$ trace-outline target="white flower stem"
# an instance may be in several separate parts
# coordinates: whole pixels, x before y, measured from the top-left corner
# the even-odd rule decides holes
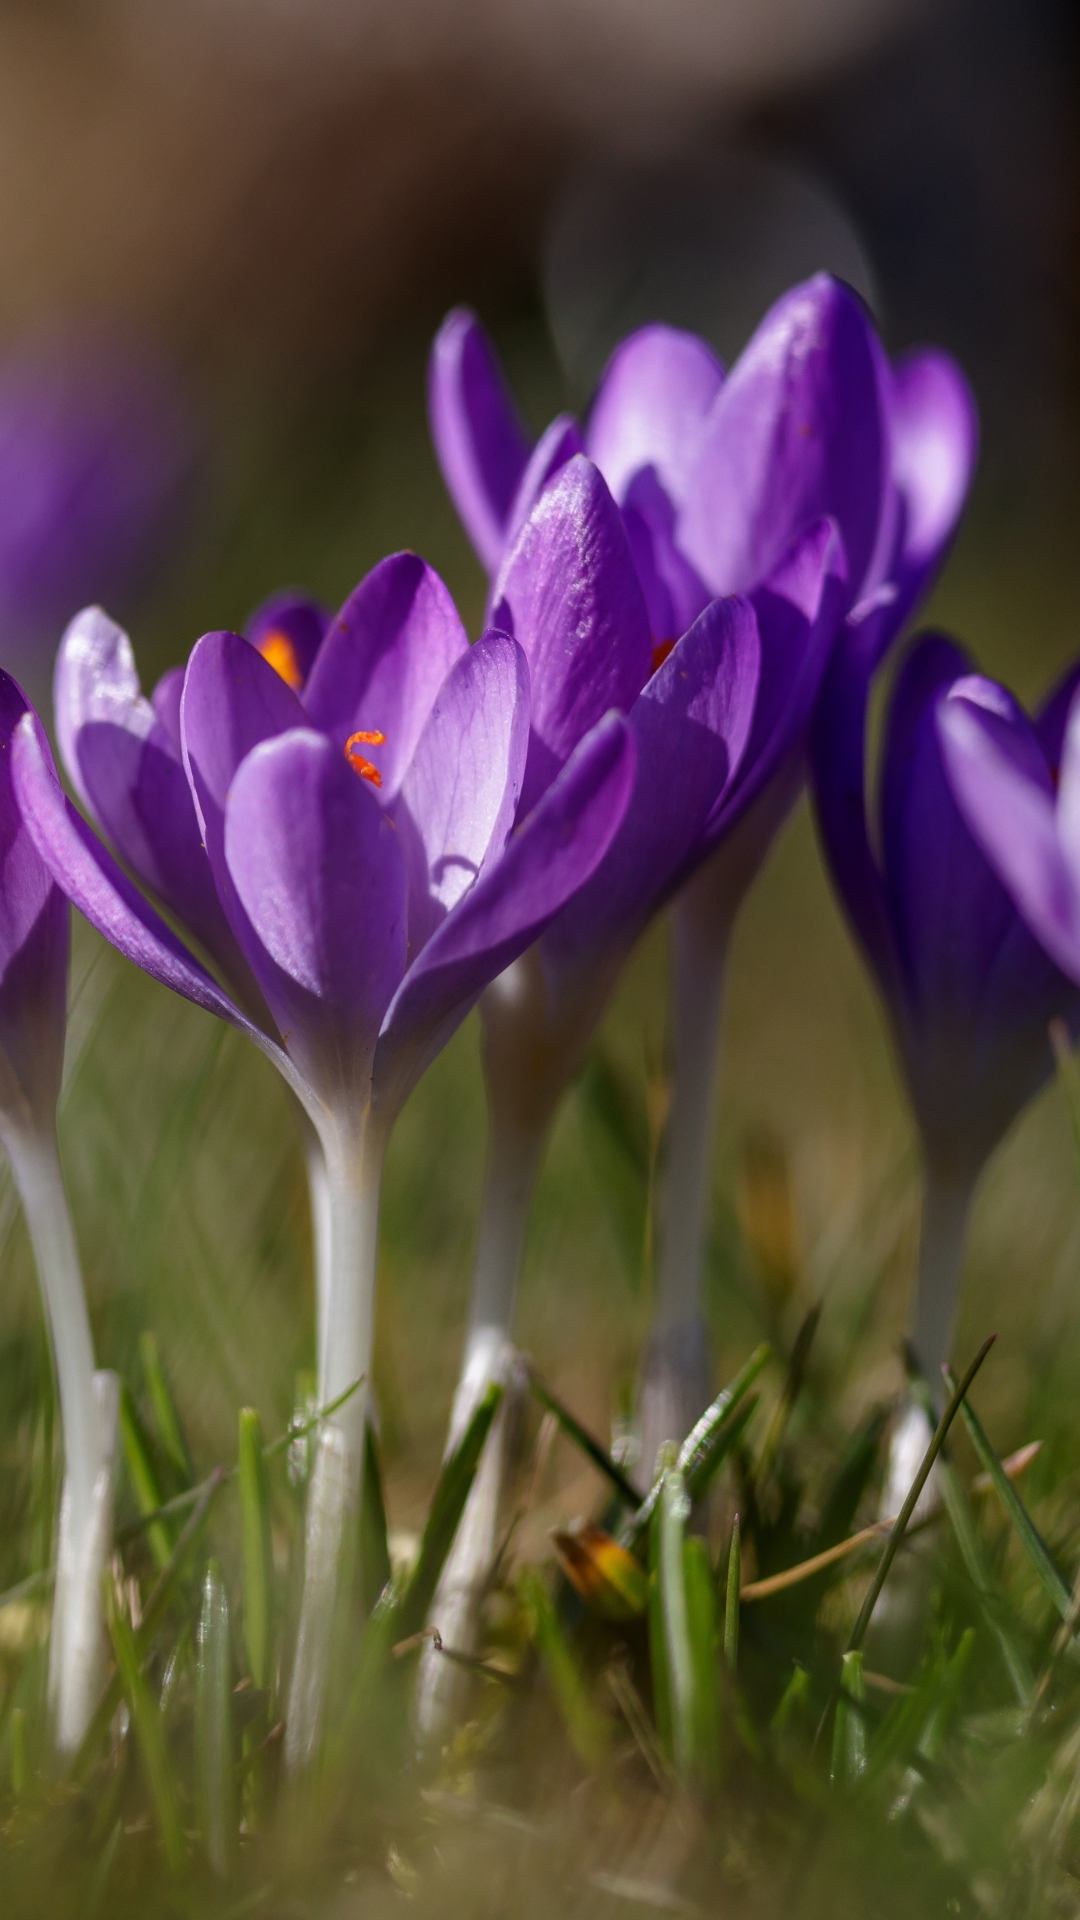
[[[962,1271],[966,1234],[975,1180],[968,1174],[959,1174],[928,1165],[925,1173],[911,1345],[919,1371],[929,1387],[934,1404],[940,1409],[946,1400],[941,1371],[949,1356],[952,1330]],[[881,1500],[882,1517],[892,1518],[899,1512],[931,1438],[931,1426],[923,1405],[908,1395],[903,1402],[894,1421]],[[937,1499],[932,1474],[920,1498],[918,1516],[932,1509]]]
[[[65,1460],[50,1656],[50,1698],[57,1750],[67,1754],[79,1745],[95,1702],[105,1646],[101,1580],[112,1545],[112,1473],[116,1425],[116,1381],[111,1374],[95,1374],[93,1348],[82,1277],[54,1132],[7,1128],[5,1140],[26,1218],[48,1319],[56,1365]]]
[[[305,1112],[301,1109],[302,1139],[309,1194],[313,1244],[315,1289],[317,1375],[321,1381],[326,1369],[326,1342],[331,1284],[332,1232],[330,1195],[325,1153],[317,1132]]]
[[[658,1450],[665,1440],[682,1441],[708,1402],[711,1385],[706,1332],[701,1311],[701,1267],[708,1214],[719,1077],[719,1039],[725,977],[729,919],[706,871],[676,902],[672,915],[671,1056],[673,1088],[666,1136],[658,1276],[653,1318],[639,1373],[639,1408],[642,1442],[640,1470],[643,1485],[650,1484]]]
[[[387,1129],[367,1112],[357,1124],[327,1124],[324,1134],[325,1180],[323,1227],[329,1248],[325,1271],[325,1317],[319,1352],[319,1402],[326,1406],[361,1383],[325,1422],[319,1436],[307,1500],[304,1583],[288,1707],[285,1759],[292,1772],[305,1767],[315,1756],[325,1716],[334,1627],[341,1594],[342,1574],[349,1558],[349,1531],[358,1502],[372,1361],[379,1198]]]

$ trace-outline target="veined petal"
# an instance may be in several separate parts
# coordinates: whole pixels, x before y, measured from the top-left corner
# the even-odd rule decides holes
[[[299,693],[307,680],[331,620],[330,611],[318,602],[295,591],[283,591],[262,602],[245,623],[245,637],[279,674],[293,691]]]
[[[587,451],[602,473],[613,495],[622,504],[635,474],[652,467],[671,501],[682,506],[706,420],[724,380],[723,368],[707,344],[694,334],[656,323],[634,332],[615,349],[602,377],[588,422]]]
[[[471,311],[459,307],[448,315],[433,345],[429,369],[428,402],[432,436],[447,488],[484,569],[492,574],[502,555],[507,518],[529,453],[529,443],[508,394],[488,337]]]
[[[285,1036],[288,1050],[309,1083],[327,1099],[346,1088],[364,1099],[376,1035],[406,965],[406,874],[394,827],[365,780],[357,775],[336,746],[324,736],[304,727],[263,743],[247,756],[233,781],[225,816],[225,855],[236,892],[263,951],[257,970],[262,988]]]
[[[577,423],[572,416],[564,414],[556,417],[545,430],[533,449],[523,471],[507,517],[503,551],[514,540],[544,491],[569,460],[585,451],[584,441]]]
[[[12,782],[19,808],[35,848],[59,887],[107,941],[154,978],[263,1043],[266,1037],[253,1026],[139,893],[62,792],[45,735],[33,711],[25,713],[14,730],[11,749]]]
[[[714,601],[683,637],[644,690],[628,717],[636,748],[634,789],[623,820],[603,861],[549,927],[543,941],[545,963],[553,974],[575,972],[591,962],[604,966],[613,955],[621,959],[668,893],[671,879],[694,846],[726,785],[734,778],[750,736],[762,662],[758,623],[751,603],[737,596]]]
[[[0,1116],[17,1124],[50,1124],[59,1094],[64,1049],[69,942],[69,905],[40,856],[19,809],[12,781],[12,737],[24,717],[32,710],[13,678],[0,671],[0,1024]]]
[[[469,642],[451,597],[439,576],[414,553],[399,553],[380,562],[357,587],[331,623],[303,697],[307,722],[329,735],[341,749],[357,731],[384,735],[384,741],[364,748],[378,774],[384,804],[395,796],[412,758],[436,696],[454,662],[466,651]]]
[[[766,317],[721,387],[703,436],[680,522],[680,546],[714,593],[750,590],[772,570],[789,544],[809,522],[830,514],[839,526],[847,558],[851,599],[856,599],[876,550],[888,483],[887,368],[871,320],[855,294],[825,273],[786,294]]]
[[[388,1010],[376,1054],[375,1095],[392,1109],[398,1105],[489,983],[542,933],[547,924],[601,862],[622,820],[632,791],[635,753],[629,726],[620,716],[609,715],[590,732],[525,822],[511,835],[501,855],[458,902],[411,965]]]
[[[1032,755],[1030,738],[1011,713],[1003,712],[999,688],[975,675],[958,682],[938,705],[936,718],[952,792],[973,836],[1012,897],[1020,914],[1057,964],[1074,980],[1080,980],[1080,892],[1067,864],[1057,833],[1053,790],[1047,768],[1040,770]]]
[[[523,651],[510,637],[492,630],[466,651],[450,671],[436,699],[403,784],[395,817],[404,845],[410,849],[409,947],[416,955],[448,911],[474,883],[486,861],[499,855],[513,824],[523,778],[529,731],[529,674]]]
[[[135,874],[183,921],[229,973],[236,956],[235,944],[220,904],[186,776],[172,739],[176,673],[155,689],[155,705],[143,697],[128,636],[97,607],[78,614],[66,630],[58,652],[54,680],[54,706],[60,750],[71,781],[85,807]]]
[[[649,619],[621,516],[598,470],[582,456],[573,458],[539,500],[504,562],[493,592],[493,624],[514,635],[530,663],[532,734],[521,804],[523,814],[533,806],[586,733],[612,708],[628,710],[650,674],[652,644]]]

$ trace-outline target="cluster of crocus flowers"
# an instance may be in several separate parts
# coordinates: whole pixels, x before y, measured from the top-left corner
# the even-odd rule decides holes
[[[90,1323],[57,1147],[56,1116],[64,1053],[69,947],[69,904],[35,849],[14,796],[9,752],[0,756],[0,1132],[27,1220],[55,1357],[64,1451],[64,1475],[50,1651],[49,1689],[54,1738],[61,1754],[70,1754],[80,1743],[96,1701],[104,1650],[103,1577],[112,1547],[113,1466],[117,1409],[116,1376],[95,1370]],[[0,740],[6,750],[19,723],[30,711],[20,688],[0,671]]]
[[[299,1100],[318,1145],[321,1173],[313,1210],[323,1243],[318,1344],[321,1403],[328,1405],[370,1377],[379,1189],[388,1134],[407,1095],[489,981],[530,945],[603,857],[628,805],[635,749],[628,723],[604,709],[522,800],[532,742],[529,666],[516,639],[492,629],[470,647],[446,587],[422,561],[406,553],[380,563],[330,623],[305,672],[300,647],[311,609],[278,607],[251,640],[227,631],[203,635],[186,665],[143,698],[127,637],[96,608],[76,617],[59,650],[55,694],[57,738],[76,792],[131,871],[191,931],[227,986],[180,940],[61,791],[41,725],[28,713],[9,729],[11,775],[30,838],[53,878],[104,936],[150,974],[246,1033],[276,1065]],[[339,1534],[358,1487],[367,1396],[363,1383],[327,1422],[309,1506],[308,1570],[289,1716],[289,1755],[299,1763],[315,1744],[325,1691],[325,1623],[337,1557],[325,1538]]]
[[[674,1078],[655,1323],[642,1380],[643,1465],[647,1473],[660,1440],[685,1433],[704,1401],[704,1342],[698,1301],[725,955],[740,903],[803,782],[807,729],[836,635],[852,610],[878,658],[901,627],[940,562],[960,515],[975,454],[974,413],[963,376],[945,354],[923,350],[890,367],[866,310],[850,291],[824,274],[787,294],[767,316],[727,376],[703,341],[667,327],[647,327],[616,349],[584,430],[562,417],[530,449],[508,399],[489,345],[471,314],[452,314],[435,344],[430,379],[430,419],[445,478],[480,558],[492,574],[491,605],[514,627],[516,579],[542,540],[548,504],[584,464],[622,522],[639,581],[633,619],[620,622],[617,653],[640,674],[647,634],[654,671],[702,616],[718,621],[717,596],[750,595],[759,648],[741,775],[730,765],[715,785],[707,830],[691,836],[676,869],[639,889],[608,952],[621,960],[652,911],[674,893],[672,1048]],[[580,1058],[581,1036],[552,1079],[551,1045],[535,1046],[538,995],[508,981],[484,997],[493,1156],[481,1229],[474,1325],[481,1324],[492,1289],[491,1245],[502,1261],[503,1319],[509,1308],[520,1237],[502,1230],[498,1157],[505,1128],[499,1086],[523,1081],[520,1065],[531,1046],[548,1090],[546,1119]],[[583,537],[570,560],[564,652],[584,667],[588,650],[578,647],[605,548]],[[830,591],[823,592],[812,529],[827,519],[833,531]],[[622,861],[651,872],[647,834],[634,849],[625,826]],[[656,811],[645,799],[631,814],[640,834]],[[523,1193],[521,1169],[509,1169],[501,1185]],[[543,950],[550,957],[560,936],[553,927]],[[511,1076],[500,1062],[503,1054],[520,1060]]]

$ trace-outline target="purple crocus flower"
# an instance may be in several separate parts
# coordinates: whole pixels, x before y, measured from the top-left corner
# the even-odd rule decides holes
[[[66,1755],[79,1745],[94,1707],[104,1650],[101,1581],[112,1545],[112,1474],[117,1402],[115,1376],[95,1371],[89,1318],[56,1141],[56,1111],[64,1052],[69,945],[69,912],[66,900],[37,853],[20,814],[12,788],[10,742],[29,705],[15,681],[0,670],[0,923],[0,1138],[9,1157],[29,1229],[55,1356],[64,1445],[65,1471],[50,1652],[49,1691],[57,1748]]]
[[[909,654],[896,683],[885,723],[878,830],[875,836],[866,819],[865,718],[867,676],[853,648],[843,670],[853,689],[845,701],[841,667],[832,666],[834,705],[821,711],[815,750],[815,775],[822,838],[837,889],[881,989],[924,1150],[925,1196],[912,1347],[922,1372],[935,1388],[946,1359],[972,1190],[987,1157],[1052,1067],[1047,1024],[1056,1014],[1074,1023],[1080,1016],[1080,995],[1031,933],[965,820],[967,762],[960,757],[968,738],[983,739],[983,716],[1019,740],[1049,795],[1049,764],[1057,759],[1074,673],[1032,724],[1001,689],[973,675],[968,657],[952,641],[928,635]],[[939,731],[941,715],[947,753],[959,738],[952,769],[963,808],[954,799]],[[887,1498],[907,1492],[899,1483]]]
[[[46,642],[50,659],[56,635],[76,607],[95,597],[123,600],[146,587],[189,515],[195,446],[190,416],[172,372],[143,343],[100,335],[15,349],[0,364],[0,616],[9,661],[16,657],[32,678]]]
[[[862,302],[832,277],[821,274],[778,301],[727,376],[703,341],[668,327],[646,327],[621,344],[609,363],[584,431],[566,417],[554,422],[531,451],[504,388],[490,345],[470,313],[452,313],[434,346],[430,379],[431,426],[447,484],[481,560],[495,574],[494,607],[531,514],[587,449],[619,505],[646,606],[656,665],[718,593],[756,593],[813,524],[828,515],[839,530],[846,572],[846,593],[826,597],[835,623],[857,606],[863,651],[877,659],[903,624],[951,539],[970,477],[976,439],[973,406],[960,370],[943,353],[923,350],[889,366]],[[656,1326],[645,1363],[642,1400],[646,1467],[660,1438],[686,1429],[706,1393],[706,1342],[696,1301],[715,1102],[715,1064],[726,948],[739,904],[804,782],[804,732],[829,648],[818,618],[765,647],[748,769],[757,768],[749,798],[732,793],[712,825],[709,862],[688,856],[674,913],[673,1016],[674,1096],[670,1121]],[[776,732],[781,713],[800,722]]]
[[[625,720],[602,711],[534,790],[533,803],[514,828],[530,744],[529,670],[520,645],[495,629],[470,647],[446,587],[417,557],[404,553],[376,566],[331,623],[298,694],[248,639],[223,631],[198,641],[182,679],[168,675],[149,702],[140,693],[128,639],[96,608],[72,622],[57,660],[56,721],[61,750],[77,792],[131,869],[193,933],[231,987],[227,993],[132,884],[60,790],[40,725],[27,714],[12,739],[13,780],[31,838],[59,884],[105,937],[155,977],[247,1033],[276,1064],[302,1105],[322,1147],[326,1187],[314,1197],[330,1250],[319,1341],[321,1401],[327,1405],[370,1374],[379,1183],[389,1130],[407,1095],[489,981],[530,944],[601,859],[624,813],[632,781],[634,746]],[[290,1713],[289,1758],[296,1765],[311,1753],[321,1719],[328,1626],[341,1526],[358,1482],[365,1395],[358,1391],[334,1415],[309,1499],[308,1571]]]

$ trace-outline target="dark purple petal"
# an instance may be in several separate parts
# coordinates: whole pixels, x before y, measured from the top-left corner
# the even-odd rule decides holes
[[[529,452],[529,443],[505,387],[490,341],[473,314],[458,308],[448,316],[434,342],[429,369],[429,418],[437,456],[452,500],[486,571],[494,572],[502,553],[507,519]]]
[[[388,803],[398,791],[438,692],[455,661],[467,650],[468,640],[451,597],[438,575],[413,553],[401,553],[383,560],[361,582],[332,622],[305,691],[303,704],[309,723],[328,734],[343,749],[351,736],[360,731],[385,735],[385,744],[366,744],[363,750],[380,774],[383,800]]]
[[[634,746],[627,722],[611,714],[587,736],[530,816],[511,836],[503,852],[447,916],[406,974],[386,1016],[376,1058],[375,1095],[392,1107],[402,1099],[490,981],[531,945],[570,896],[590,877],[609,847],[629,802],[634,776]]]
[[[245,624],[245,636],[282,677],[294,692],[300,692],[308,677],[332,617],[329,610],[319,603],[295,591],[283,591],[262,602]]]
[[[59,745],[69,777],[89,813],[136,876],[166,904],[231,975],[240,958],[219,901],[185,772],[156,706],[143,697],[128,636],[99,609],[91,608],[76,616],[65,633],[56,659],[54,705]],[[172,725],[176,675],[154,695]]]
[[[17,802],[36,850],[61,889],[105,939],[147,973],[191,1001],[258,1039],[262,1037],[131,883],[61,790],[45,735],[35,715],[27,713],[16,727],[11,746],[12,783]]]
[[[641,469],[630,484],[623,505],[624,522],[648,609],[652,634],[656,648],[670,646],[692,623],[713,597],[677,546],[676,510],[652,467]]]
[[[553,977],[574,972],[589,964],[607,969],[626,954],[642,927],[665,899],[671,879],[694,846],[726,785],[733,779],[749,740],[762,663],[757,618],[748,600],[732,596],[713,602],[682,638],[631,709],[629,723],[637,751],[633,794],[613,843],[589,881],[571,899],[543,937],[544,961]]]
[[[705,431],[680,525],[680,546],[713,593],[750,590],[772,570],[789,544],[809,522],[830,514],[839,525],[847,558],[851,598],[856,598],[876,552],[888,484],[889,443],[886,404],[887,367],[869,317],[855,294],[823,273],[787,294],[767,315],[721,388]]]
[[[505,635],[493,630],[485,634],[452,668],[437,698],[404,781],[395,819],[410,868],[409,947],[414,956],[491,859],[498,857],[513,824],[523,779],[529,732],[529,675],[522,649]]]
[[[823,519],[796,540],[770,576],[751,596],[760,631],[762,654],[760,685],[751,736],[734,780],[713,810],[700,850],[702,854],[731,832],[735,822],[756,801],[794,752],[800,764],[794,786],[787,776],[781,781],[782,795],[760,857],[801,789],[803,746],[840,625],[847,592],[846,559],[834,523]]]
[[[52,1120],[60,1087],[64,1048],[69,941],[68,904],[39,855],[19,809],[12,781],[11,739],[30,708],[14,680],[0,670],[0,1123],[48,1125]]]
[[[1055,788],[1060,778],[1065,732],[1069,713],[1080,682],[1080,661],[1069,667],[1049,692],[1036,714],[1034,723],[1037,739]]]
[[[225,853],[235,890],[263,949],[259,980],[286,1039],[287,1049],[307,1081],[328,1101],[347,1091],[366,1104],[370,1088],[371,1059],[380,1023],[406,966],[406,874],[394,828],[367,781],[357,775],[332,741],[306,728],[263,743],[247,756],[233,783],[226,808]]]
[[[514,635],[526,653],[531,679],[532,735],[521,805],[523,813],[532,807],[587,732],[612,708],[628,710],[651,671],[652,645],[649,620],[621,516],[598,470],[582,456],[573,459],[541,498],[508,555],[493,590],[494,624]]]
[[[706,343],[692,334],[657,323],[640,329],[618,345],[604,372],[588,422],[587,451],[604,476],[614,497],[622,504],[635,475],[652,468],[670,500],[682,505],[704,426],[723,381],[723,369]]]

